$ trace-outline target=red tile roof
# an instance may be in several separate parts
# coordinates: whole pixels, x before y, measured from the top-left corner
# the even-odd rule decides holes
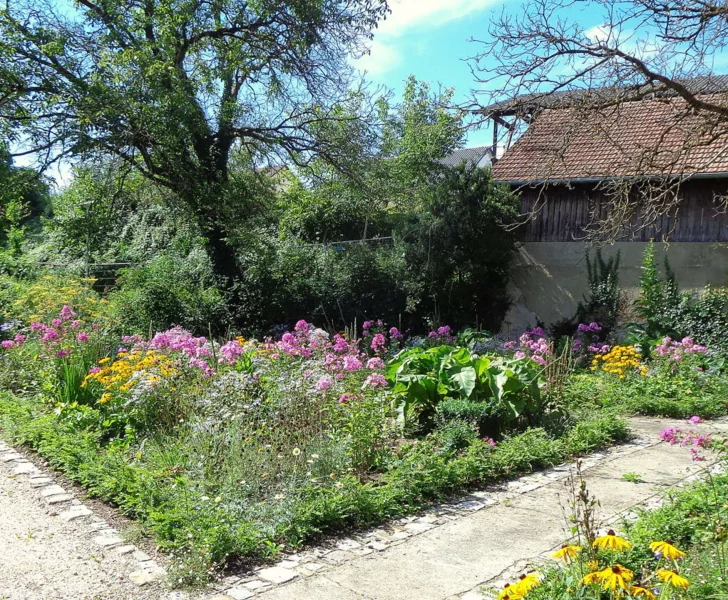
[[[684,100],[662,100],[629,101],[616,107],[588,112],[583,108],[548,109],[539,114],[528,129],[493,167],[494,180],[521,183],[657,175],[728,174],[728,123],[719,119],[711,128],[707,127],[707,118],[688,111]],[[726,96],[702,96],[715,102],[728,103]]]

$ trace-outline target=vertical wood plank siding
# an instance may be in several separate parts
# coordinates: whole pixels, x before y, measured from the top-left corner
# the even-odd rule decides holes
[[[651,226],[637,231],[638,218],[634,217],[621,239],[627,241],[669,240],[675,242],[728,242],[728,214],[721,208],[728,196],[728,180],[724,179],[688,181],[681,186],[681,200],[677,214],[663,215]],[[598,212],[602,219],[607,215],[608,205],[604,192],[587,185],[577,185],[570,188],[562,185],[552,185],[543,190],[539,188],[525,188],[517,190],[521,196],[521,211],[524,216],[532,213],[536,202],[543,207],[534,216],[518,228],[520,240],[526,242],[549,241],[582,241],[585,237],[585,227],[589,224],[591,211]]]

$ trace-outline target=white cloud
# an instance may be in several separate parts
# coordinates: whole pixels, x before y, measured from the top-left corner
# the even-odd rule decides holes
[[[370,53],[352,63],[361,70],[377,75],[392,70],[402,63],[403,58],[399,47],[401,43],[398,39],[415,29],[422,31],[436,28],[446,23],[460,19],[472,13],[483,10],[499,0],[393,0],[390,4],[391,14],[381,23],[375,33],[375,38],[369,45]],[[421,45],[416,49],[421,53],[422,49]]]
[[[370,44],[370,53],[354,61],[354,65],[361,70],[376,75],[386,72],[395,68],[402,62],[402,56],[394,45],[386,44],[374,39]]]
[[[391,13],[379,26],[378,32],[393,36],[398,36],[404,34],[410,29],[416,27],[431,28],[439,26],[447,22],[459,19],[473,12],[483,10],[493,3],[493,0],[394,0],[390,5]]]

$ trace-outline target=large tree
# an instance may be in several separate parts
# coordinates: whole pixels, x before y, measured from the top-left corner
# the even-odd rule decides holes
[[[723,0],[531,0],[516,10],[509,6],[492,19],[488,33],[479,43],[479,51],[470,62],[479,87],[474,94],[475,112],[488,117],[506,112],[516,117],[512,123],[500,119],[503,145],[547,109],[569,111],[552,149],[555,164],[578,132],[590,129],[610,143],[615,129],[630,116],[628,103],[643,100],[670,105],[659,132],[642,141],[638,155],[631,149],[622,162],[630,166],[628,176],[611,178],[599,184],[613,204],[605,217],[598,217],[590,232],[595,236],[613,238],[623,233],[623,225],[634,218],[647,228],[664,214],[675,214],[680,202],[679,186],[695,173],[710,172],[715,153],[702,150],[724,144],[728,129],[728,82],[713,75],[724,61],[728,44],[728,4]],[[620,152],[619,142],[612,143]],[[582,21],[588,15],[589,25]]]
[[[16,154],[32,154],[48,165],[64,156],[111,155],[131,165],[150,180],[166,188],[194,215],[204,235],[215,272],[229,285],[241,272],[228,242],[229,228],[221,217],[223,205],[235,200],[229,188],[230,164],[236,152],[304,164],[316,155],[336,163],[338,140],[324,134],[334,130],[326,123],[345,120],[338,105],[350,93],[353,70],[346,65],[347,55],[359,52],[388,8],[384,0],[76,0],[72,7],[53,0],[13,0],[0,9],[0,127],[15,140]],[[346,126],[334,129],[345,134]]]

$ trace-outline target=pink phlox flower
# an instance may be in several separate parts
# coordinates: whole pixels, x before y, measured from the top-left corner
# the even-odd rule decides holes
[[[100,372],[100,367],[96,366],[92,366],[88,371],[89,374],[92,374]]]
[[[27,339],[27,336],[19,333],[14,336],[14,341],[16,345],[20,345],[24,343]]]
[[[315,388],[320,391],[325,391],[329,389],[333,385],[333,381],[329,377],[323,376],[315,383]]]
[[[343,357],[343,367],[345,371],[354,371],[358,370],[362,368],[362,361],[356,357],[351,355],[348,355]]]
[[[46,329],[45,325],[39,322],[32,322],[30,326],[30,330],[33,332],[37,332],[42,331]]]
[[[514,355],[514,358],[518,360],[525,358],[525,356],[526,356],[524,352],[519,350],[520,351],[516,351]]]
[[[220,352],[221,356],[218,360],[219,363],[230,365],[234,365],[239,357],[244,353],[244,348],[238,340],[231,340],[220,346]]]
[[[340,353],[345,353],[349,351],[351,347],[344,337],[337,333],[334,337],[334,343],[332,347],[335,352]]]
[[[516,341],[510,340],[512,341],[508,341],[503,344],[503,348],[506,350],[510,350],[515,349],[517,345]]]
[[[82,324],[81,321],[77,320],[73,320],[70,325],[70,327],[72,330],[76,330],[80,328]]]
[[[10,340],[3,340],[0,344],[1,345],[3,349],[7,350],[12,348],[16,345],[14,341]]]
[[[59,317],[64,320],[68,320],[72,319],[77,316],[77,313],[73,311],[71,307],[67,305],[64,305],[59,313]]]
[[[54,328],[50,327],[45,329],[43,334],[41,338],[41,342],[45,343],[57,341],[60,337],[58,331]]]
[[[61,358],[62,358],[66,357],[72,353],[69,349],[62,349],[56,352],[56,357]]]
[[[669,443],[670,445],[674,445],[680,442],[681,430],[678,426],[664,428],[659,435],[661,439],[665,442]]]
[[[365,321],[362,325],[362,329],[364,330],[368,330],[372,328],[374,325],[374,321],[372,320],[368,320],[370,321]]]
[[[698,416],[691,416],[687,421],[692,424],[695,425],[701,423],[702,419]]]
[[[373,357],[367,361],[366,368],[370,370],[379,370],[385,368],[385,363],[381,358],[377,357]]]
[[[338,401],[341,405],[347,402],[353,398],[354,397],[350,394],[346,393],[339,397]]]
[[[387,342],[385,336],[380,333],[376,333],[373,337],[371,344],[371,349],[375,351],[375,352],[379,352],[385,348]]]
[[[433,331],[432,331],[428,333],[428,338],[437,338],[438,336],[437,332]]]
[[[89,337],[88,333],[84,332],[79,332],[76,337],[79,342],[83,342],[85,343],[89,342]]]
[[[57,319],[53,319],[51,322],[52,327],[57,328],[58,328],[62,327],[63,323],[64,322],[60,319],[56,318]]]
[[[364,387],[368,386],[373,387],[387,387],[388,383],[386,377],[379,373],[373,373],[368,376],[365,381],[363,385]]]
[[[486,436],[482,438],[484,442],[488,444],[491,448],[494,448],[496,445],[496,441],[491,438]]]
[[[294,328],[296,332],[303,333],[307,333],[312,327],[309,323],[302,319],[303,320],[300,320],[296,323]]]

